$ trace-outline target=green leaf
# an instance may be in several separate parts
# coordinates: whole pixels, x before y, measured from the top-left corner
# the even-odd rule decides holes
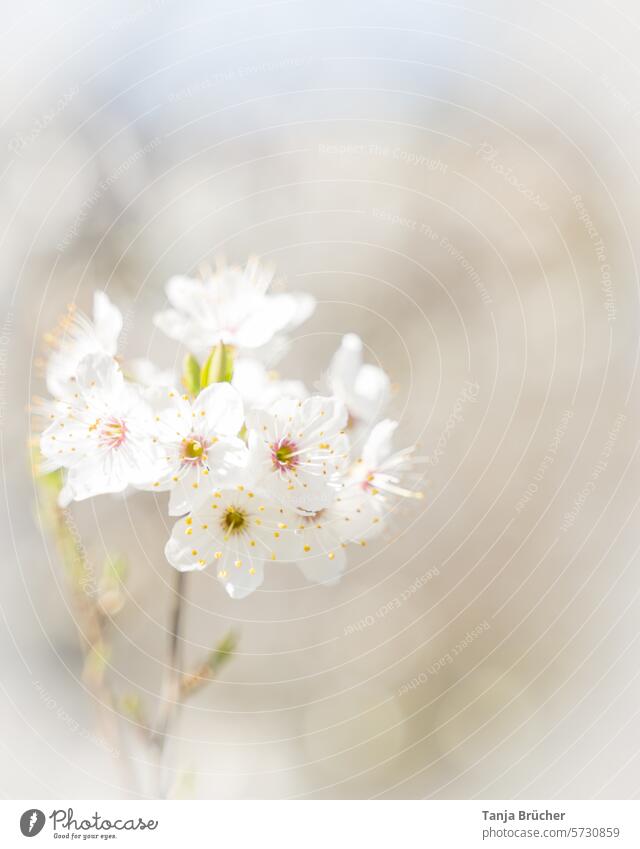
[[[238,645],[238,639],[236,633],[231,629],[223,638],[209,655],[207,659],[207,665],[212,675],[216,675],[220,670],[231,658]]]
[[[201,385],[201,377],[200,366],[194,355],[190,353],[185,356],[183,364],[182,383],[189,394],[194,397],[199,393]]]

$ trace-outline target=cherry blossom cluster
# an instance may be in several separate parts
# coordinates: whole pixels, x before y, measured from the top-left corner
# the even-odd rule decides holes
[[[177,519],[165,550],[168,562],[180,571],[212,569],[231,597],[244,598],[262,583],[265,563],[297,563],[308,580],[324,583],[337,582],[346,565],[346,550],[351,544],[362,545],[379,535],[402,497],[421,497],[402,480],[411,471],[413,448],[396,451],[391,445],[397,422],[381,417],[390,399],[390,380],[381,368],[363,362],[363,342],[352,333],[344,337],[325,374],[322,394],[311,394],[301,381],[280,379],[265,365],[286,349],[287,333],[307,319],[316,307],[310,294],[270,291],[273,274],[253,260],[245,268],[223,267],[201,279],[174,277],[166,286],[169,308],[155,315],[155,326],[188,349],[181,376],[157,369],[147,359],[124,362],[117,352],[123,316],[102,291],[94,294],[93,319],[71,311],[54,336],[45,374],[51,399],[42,406],[48,421],[40,439],[43,471],[65,470],[60,503],[65,505],[101,494],[138,490],[168,493],[168,512]]]

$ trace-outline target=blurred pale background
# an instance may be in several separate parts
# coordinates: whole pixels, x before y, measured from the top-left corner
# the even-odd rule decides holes
[[[45,390],[36,362],[43,352],[43,336],[71,300],[89,311],[93,289],[102,286],[126,313],[123,352],[173,365],[182,353],[153,330],[150,314],[163,305],[165,279],[221,255],[237,263],[256,253],[275,265],[290,288],[308,288],[320,301],[316,314],[297,334],[280,371],[315,384],[344,331],[357,331],[396,385],[392,407],[402,443],[420,442],[428,498],[405,509],[383,545],[353,553],[349,573],[336,588],[307,586],[295,570],[269,573],[263,589],[244,602],[230,601],[210,574],[191,576],[187,612],[188,659],[197,658],[235,622],[240,638],[238,656],[184,711],[169,753],[178,793],[203,798],[635,797],[640,793],[638,637],[638,270],[640,87],[637,55],[640,11],[631,0],[613,3],[405,2],[102,2],[2,3],[0,182],[1,295],[0,392],[3,499],[0,792],[6,797],[107,797],[149,792],[147,783],[127,784],[96,732],[95,707],[80,680],[81,655],[58,560],[34,519],[34,489],[28,468],[29,400]],[[109,548],[125,551],[131,563],[127,606],[116,619],[110,674],[118,693],[138,692],[152,709],[159,691],[173,575],[161,552],[170,525],[163,501],[140,494],[127,501],[105,497],[73,507],[73,516],[91,563],[100,564]],[[130,739],[136,771],[143,780],[148,756]]]

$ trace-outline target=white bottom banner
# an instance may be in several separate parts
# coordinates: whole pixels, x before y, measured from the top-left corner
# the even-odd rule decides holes
[[[176,846],[201,847],[231,846],[237,849],[267,845],[283,849],[325,849],[329,847],[424,847],[466,849],[470,847],[525,847],[529,846],[570,847],[640,847],[640,802],[607,801],[251,801],[39,801],[0,801],[0,847],[47,846],[111,842],[118,847]],[[24,843],[34,837],[34,844]]]

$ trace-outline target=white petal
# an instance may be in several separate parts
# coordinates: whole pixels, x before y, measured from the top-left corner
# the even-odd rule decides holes
[[[362,458],[365,466],[370,469],[374,469],[378,468],[382,461],[391,453],[392,447],[392,438],[398,423],[389,419],[385,419],[377,424],[373,429],[362,451]]]
[[[308,319],[312,315],[315,310],[316,304],[316,299],[310,294],[302,292],[295,292],[288,295],[292,300],[294,304],[294,308],[292,317],[289,323],[285,329],[292,329],[298,326]]]
[[[77,373],[77,383],[80,388],[86,391],[101,393],[105,395],[114,394],[123,387],[123,375],[116,361],[110,356],[103,353],[90,353],[79,362]]]
[[[172,306],[176,309],[190,315],[196,314],[205,292],[205,285],[202,281],[184,276],[175,276],[169,280],[166,286],[166,290],[167,296]]]
[[[173,534],[165,545],[165,556],[169,563],[179,571],[185,572],[202,570],[203,566],[194,560],[192,553],[192,542],[178,539],[176,532],[179,523],[176,523]]]
[[[227,574],[226,577],[218,577],[230,597],[237,600],[245,598],[262,585],[264,578],[264,569],[263,562],[259,560],[253,560],[248,563],[244,563],[241,569],[236,569],[233,565],[226,569]]]
[[[323,476],[311,475],[299,470],[295,475],[291,474],[283,476],[277,473],[272,476],[271,484],[275,497],[291,509],[298,509],[311,513],[327,508],[333,501],[335,497],[335,490]]]
[[[295,303],[284,296],[274,296],[263,299],[259,307],[248,315],[238,329],[235,338],[236,344],[243,348],[256,348],[266,344],[276,334],[288,324],[295,312]]]
[[[348,406],[352,406],[353,415],[368,422],[376,419],[382,412],[388,403],[390,395],[390,381],[388,376],[381,368],[368,364],[364,364],[358,374],[354,386],[354,396],[350,399],[345,399]]]
[[[362,353],[363,345],[361,339],[355,334],[351,333],[344,336],[338,349],[333,356],[329,368],[328,374],[331,386],[335,385],[340,391],[341,396],[349,394],[362,364]]]
[[[171,369],[160,369],[150,360],[146,358],[135,358],[127,362],[127,371],[135,381],[144,387],[160,387],[167,388],[173,386],[176,381],[176,377]]]
[[[203,494],[199,492],[199,476],[195,468],[187,470],[171,488],[168,512],[170,516],[180,516],[189,512],[195,504],[201,500]],[[198,484],[197,488],[192,484]]]
[[[193,405],[195,415],[196,429],[203,421],[205,434],[217,434],[235,436],[242,428],[244,417],[242,400],[238,391],[228,383],[217,383],[209,386],[200,392]]]
[[[110,452],[98,456],[95,460],[72,467],[69,471],[68,478],[68,487],[75,501],[81,501],[101,494],[121,492],[125,490],[129,482],[126,466],[110,455],[116,452]]]
[[[325,554],[320,554],[298,561],[298,566],[307,580],[315,583],[329,585],[335,585],[339,580],[346,568],[347,562],[347,558],[344,549],[340,548],[336,550],[332,559]]]
[[[157,327],[169,337],[177,341],[182,341],[188,338],[190,326],[190,320],[175,310],[169,309],[155,314],[153,318],[153,324]]]
[[[96,334],[105,352],[113,356],[117,351],[117,343],[123,324],[123,319],[120,310],[112,304],[106,293],[99,291],[94,292],[93,315]]]

